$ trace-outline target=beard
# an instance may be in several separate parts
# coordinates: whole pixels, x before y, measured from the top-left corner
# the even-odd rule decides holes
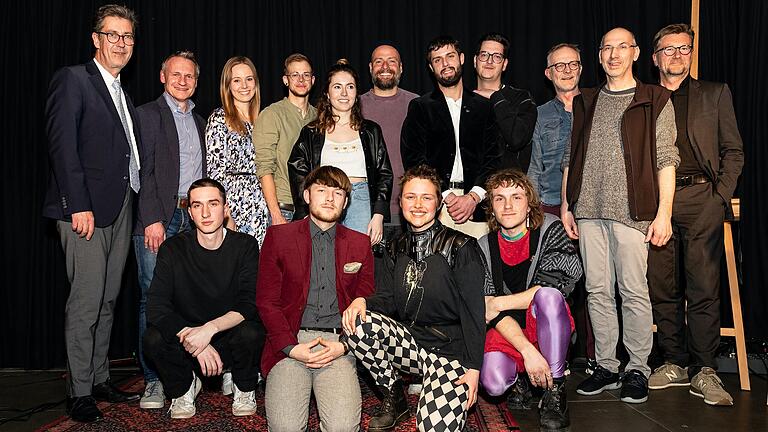
[[[400,79],[400,75],[392,71],[388,70],[383,70],[376,74],[373,81],[375,87],[384,90],[389,90],[394,88],[398,86]],[[386,79],[380,78],[380,74],[385,72],[389,72],[393,74],[392,78]]]
[[[447,78],[443,78],[441,74],[436,74],[436,79],[439,84],[444,87],[452,87],[458,84],[462,77],[462,67],[460,66],[455,69],[455,73],[453,77]]]
[[[323,222],[330,223],[336,222],[340,220],[344,208],[334,209],[333,210],[320,207],[314,207],[310,205],[309,210],[310,213],[314,218]]]

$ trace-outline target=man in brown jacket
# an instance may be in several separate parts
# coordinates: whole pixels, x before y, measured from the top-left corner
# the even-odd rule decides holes
[[[647,401],[650,370],[646,363],[652,347],[652,316],[646,276],[648,243],[661,247],[669,240],[672,230],[670,222],[675,180],[675,169],[680,160],[674,144],[676,134],[673,110],[668,91],[658,86],[646,85],[633,77],[632,66],[640,54],[634,35],[626,29],[616,28],[603,35],[600,47],[600,62],[606,74],[606,82],[601,88],[585,89],[573,101],[573,125],[570,150],[565,152],[561,216],[569,237],[580,240],[579,245],[585,269],[589,311],[594,331],[597,367],[594,373],[578,386],[577,392],[586,395],[600,394],[603,390],[622,388],[621,400],[630,403],[641,403]],[[619,326],[613,287],[617,282],[622,299],[623,341],[629,355],[624,377],[620,379],[616,347],[619,335]]]

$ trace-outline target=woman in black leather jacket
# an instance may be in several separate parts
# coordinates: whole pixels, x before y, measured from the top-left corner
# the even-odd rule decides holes
[[[342,223],[346,226],[369,235],[372,244],[378,244],[382,238],[384,221],[390,219],[389,204],[391,196],[393,176],[388,153],[380,127],[375,122],[363,119],[357,94],[358,75],[343,58],[330,68],[321,98],[317,105],[318,118],[302,129],[288,161],[288,168],[295,209],[293,220],[299,220],[307,216],[307,206],[301,195],[305,176],[317,166],[332,165],[344,170],[352,182],[353,187]]]

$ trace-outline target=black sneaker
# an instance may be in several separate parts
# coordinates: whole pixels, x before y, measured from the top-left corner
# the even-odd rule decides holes
[[[605,390],[612,390],[620,388],[622,384],[619,374],[611,372],[599,365],[598,364],[592,375],[580,383],[577,388],[577,393],[584,395],[596,395],[601,393]]]
[[[596,360],[591,358],[588,358],[586,363],[585,372],[586,374],[591,375],[593,374],[598,365]]]
[[[620,396],[621,400],[628,403],[642,403],[647,401],[648,397],[648,380],[639,370],[630,370],[625,372],[625,375],[623,379],[623,385]]]

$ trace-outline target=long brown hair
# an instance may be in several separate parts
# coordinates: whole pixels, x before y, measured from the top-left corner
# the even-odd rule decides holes
[[[320,133],[333,132],[339,116],[334,116],[328,93],[332,78],[336,74],[342,72],[348,72],[353,78],[357,92],[354,104],[351,111],[350,126],[353,130],[359,130],[362,124],[363,118],[359,101],[359,80],[356,71],[351,67],[346,59],[340,59],[330,69],[327,74],[326,82],[319,100],[317,104],[317,119],[310,124],[310,127],[318,129]]]
[[[528,216],[529,220],[529,224],[528,228],[532,230],[538,228],[543,224],[544,214],[541,205],[540,199],[527,175],[516,169],[505,169],[495,173],[488,178],[485,184],[485,189],[487,193],[486,198],[489,202],[486,208],[487,218],[490,232],[498,231],[500,227],[493,213],[493,190],[500,187],[519,187],[524,190],[528,201],[528,206],[530,210]]]
[[[247,135],[247,128],[245,122],[240,119],[235,104],[234,98],[230,90],[230,82],[232,78],[232,70],[234,66],[241,64],[247,65],[253,73],[255,82],[255,94],[249,105],[248,114],[250,123],[254,123],[259,114],[260,108],[260,87],[258,75],[256,68],[252,61],[248,58],[244,56],[236,56],[229,59],[225,64],[222,71],[220,83],[220,95],[225,116],[226,123],[229,129],[237,132],[242,135]]]

